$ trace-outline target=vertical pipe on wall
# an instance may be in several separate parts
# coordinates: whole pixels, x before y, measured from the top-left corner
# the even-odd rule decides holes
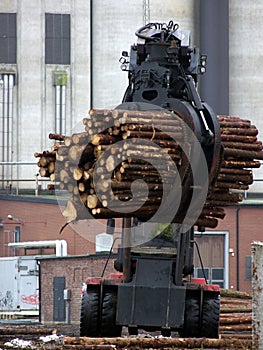
[[[4,73],[3,82],[3,126],[3,149],[4,147],[3,161],[8,161],[8,153],[7,149],[8,141],[8,75]]]
[[[239,227],[239,222],[240,216],[239,218],[240,211],[240,207],[237,207],[236,212],[236,290],[239,291],[240,287],[240,282],[239,265],[240,263],[239,258],[239,242],[240,238]]]
[[[65,135],[66,131],[66,87],[67,86],[63,85],[61,87],[61,110],[60,127],[60,133],[64,135]]]
[[[13,160],[12,153],[13,143],[12,145],[13,139],[13,100],[14,80],[14,76],[13,74],[9,74],[8,94],[8,131],[9,129],[8,135],[9,133],[8,140],[8,161],[12,162],[11,161]],[[13,168],[11,167],[9,167],[10,171],[10,179],[14,178],[13,177]]]
[[[93,107],[93,0],[90,0],[90,109],[94,108]]]
[[[207,71],[201,80],[200,89],[201,96],[214,110],[218,114],[229,114],[229,0],[200,0],[200,48],[202,54],[207,54]]]
[[[4,84],[3,77],[4,76],[0,75],[0,123],[1,121],[0,128],[1,132],[0,137],[1,156],[1,160],[4,161]],[[1,179],[5,178],[4,177],[4,167],[2,167],[1,175]]]
[[[55,131],[56,133],[60,133],[60,99],[61,101],[60,93],[61,87],[58,85],[56,85],[55,88]]]

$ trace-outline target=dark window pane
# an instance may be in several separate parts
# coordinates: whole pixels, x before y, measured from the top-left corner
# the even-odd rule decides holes
[[[53,37],[56,38],[62,38],[62,26],[63,22],[62,19],[62,15],[55,15],[55,17],[53,17]]]
[[[204,273],[202,269],[198,268],[197,269],[197,277],[200,278],[204,278],[208,279],[209,277],[209,269],[207,268],[204,269]],[[205,273],[205,277],[204,275]]]
[[[63,18],[62,33],[62,37],[64,38],[68,38],[69,40],[70,36],[70,16],[68,15],[64,15]]]
[[[7,63],[8,61],[8,39],[6,38],[0,37],[0,63]]]
[[[220,288],[224,288],[224,282],[215,282],[211,283],[214,284],[219,285]]]
[[[62,46],[61,44],[61,63],[64,64],[70,64],[70,40],[66,39],[63,39],[61,42]]]
[[[252,260],[251,256],[246,256],[246,278],[247,280],[251,280],[252,276]]]
[[[9,38],[8,49],[8,63],[13,64],[17,63],[16,62],[16,38]]]
[[[53,36],[53,16],[49,14],[46,14],[45,19],[45,32],[46,38],[52,38]]]
[[[16,63],[16,14],[12,13],[0,13],[0,63]]]
[[[52,44],[53,46],[53,40],[51,39],[46,38],[45,43],[45,63],[47,64],[51,64],[53,61],[52,55],[53,51]]]
[[[8,16],[9,14],[4,13],[0,13],[0,37],[3,38],[7,37],[8,35],[8,31],[9,27],[8,22]]]
[[[224,269],[220,268],[213,268],[212,271],[212,280],[223,280],[224,278]]]
[[[9,20],[8,27],[9,37],[16,38],[16,14],[12,13],[13,14],[9,14],[8,18]]]
[[[45,56],[45,62],[48,64],[70,64],[70,15],[66,14],[46,14],[45,27],[46,25]]]

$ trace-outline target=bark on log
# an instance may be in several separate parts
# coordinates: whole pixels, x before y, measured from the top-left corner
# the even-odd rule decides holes
[[[229,289],[221,289],[220,293],[221,297],[234,298],[248,299],[250,300],[252,299],[252,295],[250,293],[239,291],[237,291]]]
[[[64,345],[72,344],[73,345],[95,345],[107,345],[109,344],[114,345],[118,348],[122,348],[129,349],[133,348],[140,349],[147,349],[180,348],[211,348],[215,349],[220,348],[231,348],[235,349],[244,348],[244,346],[251,343],[251,341],[242,340],[234,339],[219,339],[197,338],[92,338],[84,337],[78,338],[68,337],[64,337],[63,342]]]
[[[65,135],[60,134],[50,133],[49,135],[49,139],[51,139],[59,141],[64,141],[65,137]]]

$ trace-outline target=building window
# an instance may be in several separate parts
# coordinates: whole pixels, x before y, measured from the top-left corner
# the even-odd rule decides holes
[[[252,258],[251,256],[247,256],[245,257],[246,265],[246,280],[251,280],[252,278]]]
[[[0,13],[0,63],[15,64],[16,62],[16,14],[14,13]]]
[[[45,17],[45,64],[70,64],[70,14],[46,14]]]

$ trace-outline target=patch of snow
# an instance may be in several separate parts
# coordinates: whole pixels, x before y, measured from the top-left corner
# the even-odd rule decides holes
[[[4,345],[8,347],[15,348],[31,348],[32,345],[31,341],[28,341],[17,338],[14,339],[10,341],[5,343]]]
[[[45,343],[49,342],[54,341],[56,342],[60,340],[63,336],[59,336],[56,334],[51,334],[53,335],[43,336],[39,337],[39,339]]]

